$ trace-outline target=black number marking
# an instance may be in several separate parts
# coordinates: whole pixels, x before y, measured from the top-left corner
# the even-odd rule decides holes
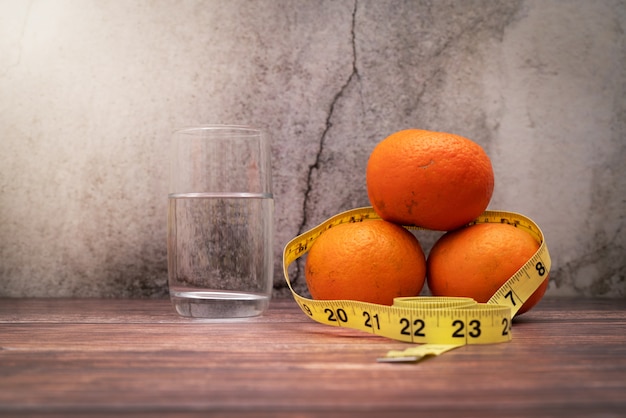
[[[370,316],[369,312],[365,311],[364,310],[363,315],[366,319],[364,326],[371,328],[373,327],[372,320],[373,319],[375,323],[376,329],[380,329],[379,323],[379,319],[378,314],[374,314],[373,316]]]
[[[338,308],[336,312],[336,313],[332,310],[330,308],[326,308],[324,312],[328,314],[328,316],[327,320],[333,322],[337,322],[338,320],[341,322],[347,322],[348,320],[347,313],[342,308]]]
[[[505,295],[504,294],[505,298],[509,298],[511,301],[513,306],[516,306],[516,302],[511,289]]]
[[[508,224],[513,226],[516,227],[520,224],[519,220],[514,220],[512,221],[506,218],[502,218],[501,217],[500,222],[504,224]]]
[[[425,333],[422,332],[425,326],[425,325],[424,321],[420,319],[416,319],[413,323],[414,327],[417,327],[414,332],[414,336],[416,336],[425,337]]]
[[[311,310],[307,305],[303,304],[302,307],[302,308],[309,316],[313,316],[313,314]]]
[[[452,324],[453,328],[454,326],[458,327],[452,335],[452,337],[457,338],[465,338],[465,334],[463,332],[464,326],[465,326],[463,321],[459,320],[455,320]]]
[[[464,322],[460,320],[455,320],[452,324],[453,327],[457,327],[451,337],[458,338],[465,338],[464,330],[465,326]],[[477,338],[481,335],[481,330],[480,328],[481,324],[479,320],[473,320],[468,324],[471,328],[468,334],[470,337]]]
[[[480,326],[481,325],[480,321],[476,320],[472,320],[469,324],[472,328],[473,329],[469,332],[469,336],[474,337],[472,338],[477,338],[481,335],[481,331]]]
[[[292,250],[297,254],[295,255],[299,255],[305,251],[306,247],[301,244],[303,243],[298,243],[297,247],[296,247]]]
[[[546,272],[546,270],[544,266],[541,262],[538,262],[535,266],[535,268],[540,276],[544,276]]]
[[[511,326],[509,321],[508,318],[503,318],[502,322],[503,326],[502,335],[505,336],[509,335],[510,330]]]
[[[409,329],[410,327],[410,323],[408,319],[406,318],[401,318],[400,320],[400,324],[404,324],[404,326],[401,331],[401,334],[404,335],[410,335]]]
[[[413,321],[413,326],[416,328],[412,336],[425,337],[425,333],[421,331],[423,331],[425,327],[425,323],[422,319],[417,319]],[[410,330],[410,321],[406,318],[401,318],[399,323],[404,325],[401,331],[401,335],[411,335]]]
[[[347,314],[346,313],[343,309],[339,308],[338,310],[337,308],[337,316],[341,322],[347,322],[348,320]]]
[[[326,308],[324,312],[328,314],[328,316],[327,320],[330,321],[335,322],[338,320],[335,318],[335,314],[331,309],[327,308]]]

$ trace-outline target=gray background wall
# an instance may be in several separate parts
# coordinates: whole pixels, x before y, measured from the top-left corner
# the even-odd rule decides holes
[[[397,1],[384,0],[316,1],[0,0],[0,296],[48,296],[161,297],[167,294],[165,233],[169,133],[178,127],[202,123],[249,123],[267,128],[273,137],[273,161],[276,208],[276,296],[287,296],[280,266],[283,245],[299,233],[343,210],[368,205],[364,173],[367,157],[377,142],[396,130],[412,127],[453,132],[480,142],[492,159],[497,181],[491,208],[521,212],[534,219],[544,230],[553,261],[551,295],[625,297],[626,104],[626,2],[617,0]],[[436,238],[424,235],[425,247]]]

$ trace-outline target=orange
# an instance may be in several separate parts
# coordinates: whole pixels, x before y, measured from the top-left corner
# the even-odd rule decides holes
[[[310,294],[315,299],[345,299],[387,305],[392,305],[394,297],[418,296],[425,282],[426,263],[424,254],[418,239],[410,232],[401,226],[381,220],[371,220],[362,222],[340,224],[325,231],[315,240],[306,258],[305,277]]]
[[[394,133],[378,143],[371,153],[367,164],[366,181],[368,196],[371,204],[380,217],[388,221],[405,225],[415,225],[434,230],[449,231],[460,227],[475,219],[487,208],[493,192],[494,184],[494,175],[490,159],[481,146],[467,138],[454,134],[414,129],[409,129]]]
[[[472,225],[444,234],[432,247],[427,260],[427,280],[430,291],[435,296],[460,296],[472,298],[478,302],[487,302],[503,284],[525,264],[538,250],[539,244],[530,234],[509,224],[495,224],[488,223]],[[519,315],[529,310],[536,305],[543,296],[548,286],[549,274],[546,279],[523,305],[517,313]]]

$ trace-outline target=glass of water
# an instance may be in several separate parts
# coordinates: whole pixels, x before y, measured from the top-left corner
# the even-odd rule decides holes
[[[170,298],[175,309],[181,316],[214,319],[242,318],[261,315],[268,307],[271,296],[273,279],[273,217],[274,207],[271,183],[270,145],[268,135],[264,130],[246,126],[208,125],[181,129],[173,133],[171,162],[168,219],[168,278]]]

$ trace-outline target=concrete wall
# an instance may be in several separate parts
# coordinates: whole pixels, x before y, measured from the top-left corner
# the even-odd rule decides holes
[[[409,127],[446,131],[464,135],[481,144],[492,158],[497,182],[491,208],[521,212],[534,219],[544,230],[553,261],[550,295],[625,296],[626,126],[626,2],[614,0],[393,1],[389,0],[317,1],[14,0],[0,0],[0,296],[49,296],[158,297],[167,295],[166,218],[168,142],[174,128],[201,123],[245,123],[267,127],[273,138],[273,161],[276,208],[276,296],[286,296],[280,263],[283,245],[291,238],[340,211],[369,204],[365,188],[364,166],[374,145],[392,132]],[[435,238],[424,236],[425,247]],[[302,278],[295,285],[303,290]]]

